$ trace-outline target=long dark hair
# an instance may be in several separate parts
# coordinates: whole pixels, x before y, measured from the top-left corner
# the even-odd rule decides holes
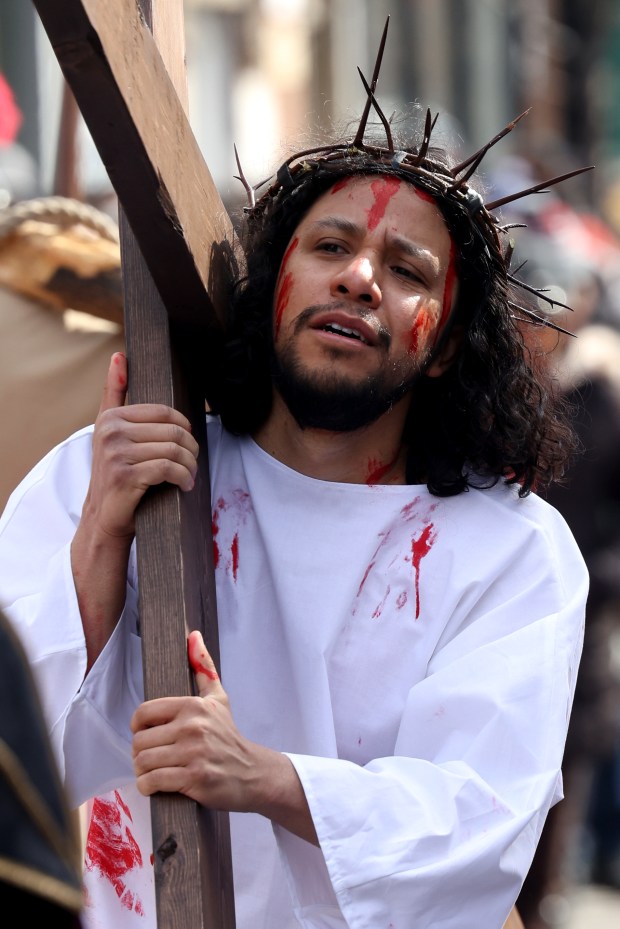
[[[544,360],[531,350],[523,334],[524,322],[517,318],[509,302],[524,302],[522,292],[516,301],[502,255],[493,236],[483,233],[462,204],[447,196],[435,196],[457,249],[458,298],[449,326],[459,326],[464,334],[454,362],[439,378],[420,377],[415,385],[403,439],[408,448],[407,482],[427,484],[430,492],[441,497],[457,494],[471,486],[491,487],[501,479],[518,484],[521,497],[560,478],[575,446],[572,429]],[[252,434],[267,420],[272,404],[271,358],[274,292],[283,255],[299,222],[314,202],[340,178],[354,174],[393,174],[417,185],[416,178],[393,165],[379,164],[363,152],[319,170],[312,171],[272,197],[263,197],[258,209],[249,212],[241,236],[247,258],[245,276],[236,283],[228,323],[227,338],[215,391],[209,399],[211,408],[220,415],[225,428],[236,434]],[[446,164],[446,153],[432,149],[423,165],[430,171]],[[437,350],[449,334],[447,328]]]

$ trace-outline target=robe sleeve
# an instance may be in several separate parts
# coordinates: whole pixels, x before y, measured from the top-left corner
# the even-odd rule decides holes
[[[132,779],[129,720],[142,692],[140,642],[135,630],[137,596],[133,584],[128,587],[126,608],[114,633],[85,681],[86,647],[70,563],[70,545],[78,524],[90,476],[92,428],[88,426],[49,452],[27,476],[11,496],[0,521],[0,605],[14,627],[24,647],[35,678],[59,770],[65,782],[71,804],[77,806],[95,794]],[[80,757],[80,765],[68,766],[65,760]]]

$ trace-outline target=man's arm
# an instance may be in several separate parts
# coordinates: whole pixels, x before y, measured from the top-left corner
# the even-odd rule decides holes
[[[186,491],[191,490],[194,484],[198,446],[191,433],[189,421],[179,412],[169,407],[157,404],[124,405],[127,387],[127,360],[121,352],[112,356],[93,437],[93,458],[90,482],[81,517],[71,548],[71,561],[76,592],[86,640],[88,672],[108,640],[121,614],[124,605],[129,553],[134,536],[135,511],[148,487],[167,481]]]

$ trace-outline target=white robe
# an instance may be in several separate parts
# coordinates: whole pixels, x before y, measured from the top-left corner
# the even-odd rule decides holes
[[[234,439],[210,419],[209,442],[222,677],[238,728],[248,738],[288,754],[302,780],[320,842],[320,850],[254,814],[231,814],[237,929],[501,929],[528,869],[549,807],[561,797],[560,767],[582,643],[587,574],[581,555],[562,517],[535,494],[519,500],[515,486],[470,491],[448,498],[432,497],[425,487],[342,484],[315,480],[281,465],[249,439]],[[91,929],[155,929],[148,800],[138,795],[131,771],[129,718],[142,696],[141,649],[136,630],[136,581],[133,555],[126,607],[117,628],[83,685],[85,647],[68,554],[89,479],[92,434],[87,428],[47,454],[13,494],[0,523],[0,604],[21,634],[39,683],[57,757],[74,806],[96,796],[87,850],[85,924]]]

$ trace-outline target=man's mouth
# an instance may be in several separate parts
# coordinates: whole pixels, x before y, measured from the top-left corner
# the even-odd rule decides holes
[[[364,343],[362,344],[370,344],[368,340],[357,330],[345,327],[335,323],[328,323],[320,327],[322,331],[329,332]]]

